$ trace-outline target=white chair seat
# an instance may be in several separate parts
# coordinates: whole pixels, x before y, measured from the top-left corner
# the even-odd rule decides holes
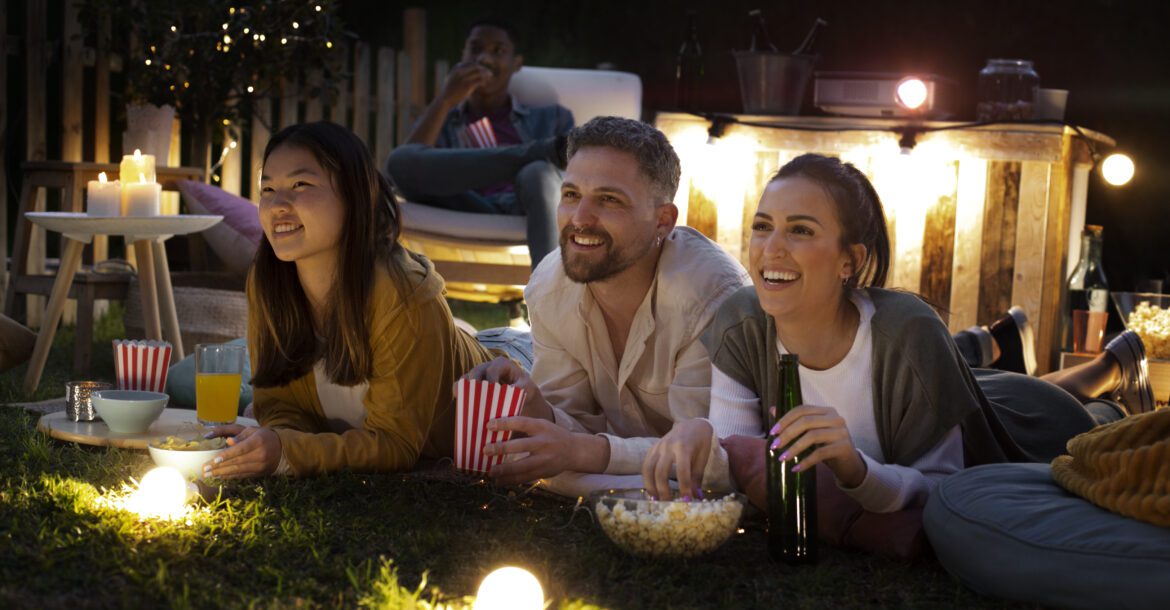
[[[526,218],[522,216],[495,214],[485,214],[455,211],[422,204],[403,201],[401,207],[404,228],[408,231],[425,233],[444,236],[450,239],[467,239],[481,241],[504,242],[510,244],[524,244],[526,240]]]

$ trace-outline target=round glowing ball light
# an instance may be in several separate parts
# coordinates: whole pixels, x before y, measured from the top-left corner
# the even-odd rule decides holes
[[[519,567],[504,567],[491,572],[482,582],[478,590],[473,610],[542,610],[544,606],[543,590],[538,580],[529,572]]]
[[[141,516],[169,518],[183,514],[188,497],[188,488],[186,480],[174,467],[157,467],[148,472],[142,479],[130,498],[128,508]]]
[[[1114,153],[1105,158],[1101,165],[1101,173],[1106,182],[1114,186],[1122,186],[1126,184],[1133,178],[1135,171],[1135,165],[1131,158],[1124,154],[1118,153]]]
[[[921,107],[928,97],[928,90],[924,81],[915,77],[907,77],[900,81],[896,87],[896,101],[904,107],[910,110],[915,110]]]

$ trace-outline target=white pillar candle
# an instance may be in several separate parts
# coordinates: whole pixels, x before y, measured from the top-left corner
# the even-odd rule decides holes
[[[140,182],[127,182],[123,184],[123,196],[126,202],[123,215],[130,216],[159,216],[160,206],[161,185],[156,182],[147,182],[144,175],[140,175]]]
[[[142,154],[140,149],[136,149],[132,155],[124,155],[120,165],[120,179],[124,184],[137,182],[148,182],[152,183],[156,181],[155,160],[154,155]],[[122,208],[124,213],[128,208],[127,191],[124,187],[122,199]],[[145,180],[140,180],[140,176],[145,177]]]
[[[99,173],[99,180],[87,182],[87,214],[91,216],[121,216],[121,182],[116,180],[112,182],[107,181],[106,173]]]

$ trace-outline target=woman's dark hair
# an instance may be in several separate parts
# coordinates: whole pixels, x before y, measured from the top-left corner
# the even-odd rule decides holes
[[[308,373],[318,359],[323,357],[326,374],[336,384],[353,386],[369,378],[373,368],[366,313],[378,265],[386,265],[399,245],[400,223],[398,205],[387,179],[378,171],[365,144],[354,133],[334,123],[316,122],[289,126],[271,137],[264,152],[264,164],[277,147],[299,147],[311,153],[328,175],[335,192],[345,208],[335,280],[326,305],[323,328],[315,330],[311,308],[297,275],[296,264],[278,259],[266,237],[261,240],[247,284],[249,315],[254,317],[248,340],[256,363],[251,384],[260,387],[282,386]]]
[[[855,262],[854,271],[845,284],[850,287],[883,287],[886,281],[890,263],[890,242],[883,207],[878,194],[866,176],[852,164],[843,162],[836,158],[809,153],[798,156],[779,169],[770,181],[791,177],[803,177],[820,185],[827,193],[836,206],[837,216],[842,227],[842,248],[861,243],[866,249],[865,260]]]

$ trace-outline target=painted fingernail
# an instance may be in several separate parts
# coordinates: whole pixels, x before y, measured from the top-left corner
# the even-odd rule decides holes
[[[775,439],[771,444],[770,449],[773,450],[780,448],[781,444],[779,440],[780,439]]]
[[[217,457],[212,461],[217,465],[223,462],[223,458],[221,457]]]
[[[204,438],[211,438],[215,435],[215,431],[214,430],[210,430],[203,435]]]
[[[698,498],[701,499],[704,497],[701,489],[697,489],[695,493]]]
[[[798,464],[792,467],[792,472],[798,472],[802,470],[802,465]]]
[[[786,461],[788,460],[790,456],[788,452],[782,452],[778,459],[781,461]]]
[[[690,502],[692,498],[691,497],[690,495],[685,495],[680,499],[685,502]]]
[[[657,501],[659,497],[652,495],[650,497],[651,502],[652,501]]]
[[[781,427],[779,423],[778,423],[774,425],[770,431],[771,436],[772,435],[776,435],[780,433]]]

